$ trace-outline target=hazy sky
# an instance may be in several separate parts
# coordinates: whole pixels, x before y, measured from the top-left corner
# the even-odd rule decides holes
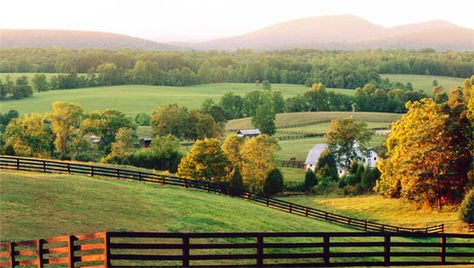
[[[469,28],[474,28],[474,0],[314,0],[0,0],[1,13],[0,18],[0,28],[35,29],[65,29],[88,30],[114,32],[149,38],[168,40],[184,37],[192,39],[202,39],[240,34],[286,20],[313,16],[351,14],[359,16],[379,25],[388,26],[419,22],[436,19],[442,19]]]

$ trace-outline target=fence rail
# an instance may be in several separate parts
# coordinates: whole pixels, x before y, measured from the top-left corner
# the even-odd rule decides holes
[[[474,235],[462,234],[381,233],[355,232],[305,232],[251,233],[168,233],[146,232],[103,232],[94,234],[65,236],[18,242],[0,242],[0,267],[17,267],[30,266],[42,267],[46,264],[65,265],[69,267],[248,267],[337,267],[360,266],[434,265],[474,264]]]
[[[418,228],[412,228],[383,224],[349,217],[293,203],[252,192],[239,191],[227,186],[223,186],[204,181],[188,179],[170,175],[163,175],[147,172],[106,167],[102,166],[67,162],[61,161],[31,158],[6,156],[0,156],[0,168],[5,169],[51,173],[81,174],[82,175],[111,177],[118,179],[125,179],[165,185],[179,186],[187,188],[192,188],[206,191],[240,198],[275,209],[300,216],[321,220],[342,225],[356,229],[367,231],[376,232],[411,233],[415,232],[426,233],[444,233],[444,224]]]
[[[283,167],[300,168],[304,168],[304,161],[296,160],[281,160],[280,162],[280,166]]]

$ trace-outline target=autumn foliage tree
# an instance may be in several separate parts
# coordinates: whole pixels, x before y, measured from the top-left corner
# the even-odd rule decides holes
[[[419,203],[423,202],[440,208],[445,204],[459,203],[462,197],[467,181],[467,176],[471,159],[468,148],[469,138],[466,134],[467,127],[464,109],[465,105],[461,99],[455,99],[458,94],[451,94],[449,103],[437,104],[433,99],[425,99],[421,101],[407,103],[408,113],[404,115],[402,119],[392,125],[391,131],[385,143],[387,150],[387,157],[378,162],[377,166],[381,173],[381,180],[377,184],[376,189],[382,192],[389,197],[402,197]]]

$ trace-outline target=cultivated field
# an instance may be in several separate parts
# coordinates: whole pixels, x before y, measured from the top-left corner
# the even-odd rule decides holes
[[[387,78],[393,82],[400,82],[404,83],[410,82],[415,90],[422,90],[428,94],[432,94],[432,88],[433,88],[432,84],[433,80],[437,80],[439,85],[443,87],[444,89],[448,90],[453,87],[461,86],[463,82],[464,78],[449,77],[443,76],[423,75],[401,74],[384,74],[380,77]]]
[[[388,113],[362,112],[300,112],[298,113],[287,113],[277,114],[275,123],[277,128],[290,127],[296,127],[295,125],[307,124],[326,123],[334,119],[352,116],[354,120],[357,120],[367,122],[376,122],[391,123],[401,118],[402,114]],[[251,118],[243,118],[241,119],[231,120],[226,125],[226,129],[242,129],[251,128]]]
[[[0,108],[0,112],[4,112],[10,109],[18,110],[22,114],[37,112],[46,112],[51,110],[51,103],[54,101],[67,101],[76,103],[81,105],[85,111],[90,111],[110,109],[115,109],[132,116],[142,112],[151,114],[158,105],[177,103],[190,109],[195,109],[199,108],[204,100],[210,98],[217,101],[226,93],[231,92],[242,95],[254,90],[262,89],[262,86],[256,86],[255,84],[235,83],[218,83],[183,87],[131,85],[86,88],[65,90],[55,90],[39,93],[37,92],[31,97],[19,100],[13,100],[3,101]],[[302,85],[276,84],[272,86],[273,90],[281,91],[284,97],[295,96],[304,92],[307,88]],[[353,94],[355,91],[348,89],[334,89],[334,91],[342,93]]]

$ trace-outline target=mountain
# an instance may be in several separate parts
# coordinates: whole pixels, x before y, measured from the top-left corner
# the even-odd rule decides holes
[[[436,50],[474,50],[474,30],[460,27],[442,20],[436,20],[422,23],[405,25],[394,27],[385,27],[374,24],[368,21],[352,15],[338,15],[336,16],[323,16],[299,19],[276,24],[248,34],[189,45],[197,49],[235,50],[239,48],[258,49],[286,49],[298,47],[303,48],[336,49],[373,49],[380,48],[385,49],[404,48],[411,49],[432,48]]]
[[[148,40],[119,34],[89,31],[57,30],[26,30],[0,29],[0,48],[29,47],[37,48],[50,47],[71,48],[75,49],[90,48],[118,49],[131,48],[129,49],[158,50],[167,50],[176,49],[176,47],[169,45]]]

